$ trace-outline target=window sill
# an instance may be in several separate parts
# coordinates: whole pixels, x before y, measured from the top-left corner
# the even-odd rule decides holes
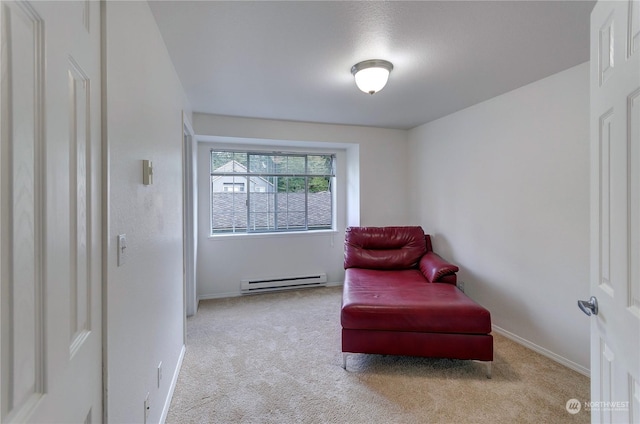
[[[275,232],[253,233],[237,233],[223,234],[209,235],[208,238],[211,241],[234,240],[264,238],[280,238],[303,237],[333,236],[335,236],[340,232],[336,230],[315,230],[313,231],[285,232]]]

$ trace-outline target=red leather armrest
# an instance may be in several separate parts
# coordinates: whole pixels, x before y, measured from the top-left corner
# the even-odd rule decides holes
[[[451,282],[451,279],[446,277],[454,274],[459,271],[459,267],[456,266],[447,262],[434,252],[429,252],[420,259],[419,268],[429,282]],[[452,283],[455,284],[455,278]]]

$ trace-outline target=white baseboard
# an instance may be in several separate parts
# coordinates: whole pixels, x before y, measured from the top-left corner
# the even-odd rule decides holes
[[[166,420],[168,412],[176,386],[178,378],[181,368],[186,350],[186,346],[183,345],[179,356],[177,365],[173,374],[167,397],[164,404],[160,421],[160,424],[164,424]]]
[[[201,300],[219,299],[224,298],[237,297],[241,296],[240,290],[236,292],[227,292],[223,293],[207,294],[199,295],[198,298],[198,302],[203,301]]]
[[[238,297],[243,295],[239,290],[238,291],[222,293],[208,294],[198,295],[197,301],[212,299],[219,299],[223,298]],[[326,287],[342,286],[344,282],[341,281],[337,282],[327,282],[325,286]]]
[[[509,339],[559,363],[585,376],[590,377],[590,370],[576,363],[553,352],[519,336],[504,329],[496,325],[492,325],[492,330],[497,333],[503,335]]]

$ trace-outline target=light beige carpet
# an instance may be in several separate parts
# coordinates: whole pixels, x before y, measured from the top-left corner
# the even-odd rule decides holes
[[[339,313],[342,287],[331,287],[282,292],[200,302],[197,315],[188,320],[187,350],[166,423],[559,423],[590,422],[589,414],[583,410],[574,415],[567,413],[566,402],[573,397],[583,403],[589,400],[589,378],[494,333],[495,356],[492,379],[485,378],[485,364],[468,361],[353,354],[348,357],[346,372],[342,367]]]

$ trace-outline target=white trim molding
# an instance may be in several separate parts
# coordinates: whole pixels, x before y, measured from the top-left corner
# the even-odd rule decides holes
[[[532,342],[506,330],[496,325],[492,325],[493,332],[500,334],[513,341],[542,355],[585,376],[590,377],[590,370],[570,360]]]
[[[183,362],[184,357],[186,350],[186,345],[183,345],[178,359],[177,365],[173,374],[167,397],[163,406],[162,413],[160,420],[160,424],[164,424],[166,420],[171,403],[174,392],[177,384],[178,377],[180,373]]]

